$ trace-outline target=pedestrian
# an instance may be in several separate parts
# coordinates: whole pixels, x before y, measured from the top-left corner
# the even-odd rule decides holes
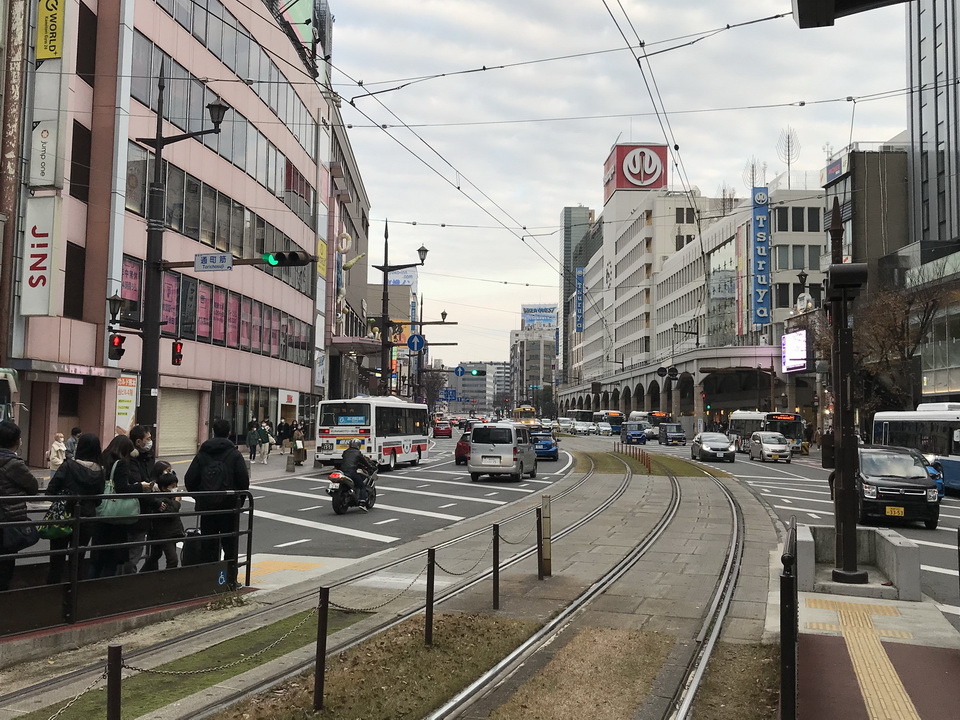
[[[56,472],[66,459],[66,445],[64,441],[64,434],[57,432],[54,437],[54,440],[48,453],[48,468],[52,473]]]
[[[134,445],[134,449],[130,456],[131,482],[138,484],[140,488],[135,492],[150,492],[154,489],[153,467],[156,462],[153,450],[152,434],[147,427],[137,424],[130,429],[129,436]],[[129,547],[129,560],[123,565],[122,574],[135,574],[141,559],[147,556],[148,550],[146,543],[147,535],[151,524],[149,519],[141,517],[134,523],[127,525],[128,541],[142,543]],[[142,516],[150,513],[151,502],[148,496],[140,499]]]
[[[66,458],[73,458],[74,456],[79,436],[83,433],[80,427],[73,427],[71,431],[71,436],[65,441]]]
[[[229,437],[231,429],[229,421],[217,418],[212,424],[213,437],[202,444],[185,475],[185,487],[188,492],[209,491],[245,491],[249,489],[249,476],[244,458]],[[218,536],[203,544],[211,554],[203,561],[214,562],[219,560],[221,547],[228,566],[228,588],[237,589],[238,568],[237,564],[238,548],[239,515],[243,500],[242,496],[223,495],[219,496],[209,495],[197,495],[195,507],[200,514],[200,526],[201,536]]]
[[[259,442],[259,434],[256,421],[253,420],[248,423],[247,429],[248,429],[246,442],[248,450],[250,463],[254,463],[256,460]]]
[[[150,545],[148,557],[140,572],[158,571],[160,557],[165,556],[165,569],[172,569],[178,567],[177,541],[185,537],[185,531],[179,514],[181,506],[180,497],[172,497],[151,498],[152,513],[161,515],[151,519],[148,540],[165,542]],[[153,477],[157,493],[175,493],[179,484],[178,477],[169,462],[157,461],[153,468]]]
[[[91,555],[91,578],[111,577],[117,575],[129,561],[130,554],[127,548],[105,547],[127,542],[128,534],[128,525],[111,518],[102,518],[93,523],[92,539],[93,549]],[[116,435],[104,451],[100,464],[103,470],[105,483],[112,480],[113,494],[136,493],[143,491],[137,471],[131,467],[130,457],[135,449],[134,443],[126,435]]]
[[[292,451],[294,460],[296,465],[303,465],[306,459],[307,454],[304,442],[304,434],[301,426],[298,422],[294,427],[292,435]]]
[[[814,441],[818,448],[818,450],[821,446],[822,438],[822,432],[820,427],[817,427],[814,436]]]
[[[263,421],[258,428],[258,461],[262,464],[267,464],[270,450],[270,442],[271,436],[268,430],[266,421]]]
[[[20,427],[10,420],[0,421],[0,522],[16,522],[29,520],[25,501],[12,499],[18,496],[27,496],[39,494],[39,483],[19,454],[22,442],[22,435]],[[22,534],[18,529],[26,526],[18,526],[0,530],[0,553],[10,553],[0,555],[0,591],[7,591],[11,585],[16,563],[16,554],[24,546],[10,547],[13,536]],[[33,542],[40,540],[37,535]]]
[[[101,464],[102,456],[100,441],[96,434],[80,434],[77,440],[74,457],[66,460],[54,474],[44,493],[48,495],[94,496],[104,494],[105,478]],[[96,518],[96,506],[102,501],[93,497],[86,499],[65,501],[65,510],[79,523],[78,540],[78,578],[86,579],[88,575],[85,561],[86,549],[93,535],[93,521],[84,521],[80,518]],[[56,584],[62,582],[62,575],[68,556],[64,554],[51,554],[46,584]],[[65,537],[49,539],[51,551],[64,550],[71,546],[73,533]]]
[[[268,436],[267,458],[271,454],[273,446],[277,444],[277,439],[273,424],[271,420],[265,418],[264,422]]]
[[[276,439],[280,447],[280,454],[282,455],[291,448],[292,427],[287,422],[285,418],[281,418],[276,427]]]

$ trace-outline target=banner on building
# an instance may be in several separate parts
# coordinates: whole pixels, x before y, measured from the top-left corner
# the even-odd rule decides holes
[[[37,0],[37,31],[36,60],[61,59],[63,54],[63,37],[64,7],[67,0]]]
[[[604,164],[603,186],[604,190],[604,205],[616,190],[653,190],[667,187],[667,146],[660,144],[647,144],[628,143],[615,145]]]
[[[584,267],[577,267],[575,270],[575,297],[574,301],[575,327],[575,332],[583,332],[584,328],[584,322],[583,318],[584,312]]]
[[[522,328],[527,329],[548,329],[556,327],[557,321],[557,304],[550,304],[548,305],[522,305],[521,311],[522,315]]]
[[[752,287],[751,291],[752,323],[756,325],[770,324],[772,304],[771,293],[771,255],[770,251],[768,191],[766,187],[754,187],[752,195],[753,199],[752,232]]]
[[[59,242],[60,199],[55,196],[27,196],[26,201],[21,274],[20,305],[21,314],[30,316],[59,315],[59,307],[51,313],[51,295],[57,277],[53,270]]]
[[[134,374],[123,373],[117,380],[116,396],[115,419],[116,432],[126,434],[136,423],[136,413],[138,394],[138,376]]]
[[[35,53],[36,61],[32,78],[33,89],[30,113],[31,148],[28,170],[28,184],[32,187],[63,187],[63,158],[65,154],[65,137],[66,115],[63,111],[63,100],[68,88],[68,74],[63,71],[63,30],[66,0],[39,0],[37,4],[37,33]]]

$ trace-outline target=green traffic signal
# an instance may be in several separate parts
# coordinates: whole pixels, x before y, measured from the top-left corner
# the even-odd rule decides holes
[[[309,264],[313,259],[307,252],[301,251],[274,251],[272,252],[266,252],[261,255],[262,260],[267,264],[271,266],[304,266]]]
[[[472,369],[470,372],[471,375],[474,376],[478,375],[478,372],[480,372],[476,369]]]
[[[277,266],[279,263],[274,253],[264,253],[262,256],[263,260],[268,264],[272,266]]]

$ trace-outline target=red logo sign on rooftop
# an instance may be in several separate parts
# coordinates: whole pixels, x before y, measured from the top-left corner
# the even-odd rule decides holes
[[[631,143],[615,145],[604,165],[604,203],[618,190],[653,190],[667,187],[667,149],[665,145]]]

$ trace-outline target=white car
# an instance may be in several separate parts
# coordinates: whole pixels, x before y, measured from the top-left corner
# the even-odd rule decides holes
[[[574,422],[571,418],[560,417],[562,418],[558,418],[558,422],[560,430],[564,432],[572,433]]]
[[[572,434],[577,435],[588,435],[590,431],[590,425],[592,424],[584,421],[575,421],[571,429]]]
[[[612,426],[607,422],[602,422],[597,423],[598,435],[608,436],[612,435]]]

